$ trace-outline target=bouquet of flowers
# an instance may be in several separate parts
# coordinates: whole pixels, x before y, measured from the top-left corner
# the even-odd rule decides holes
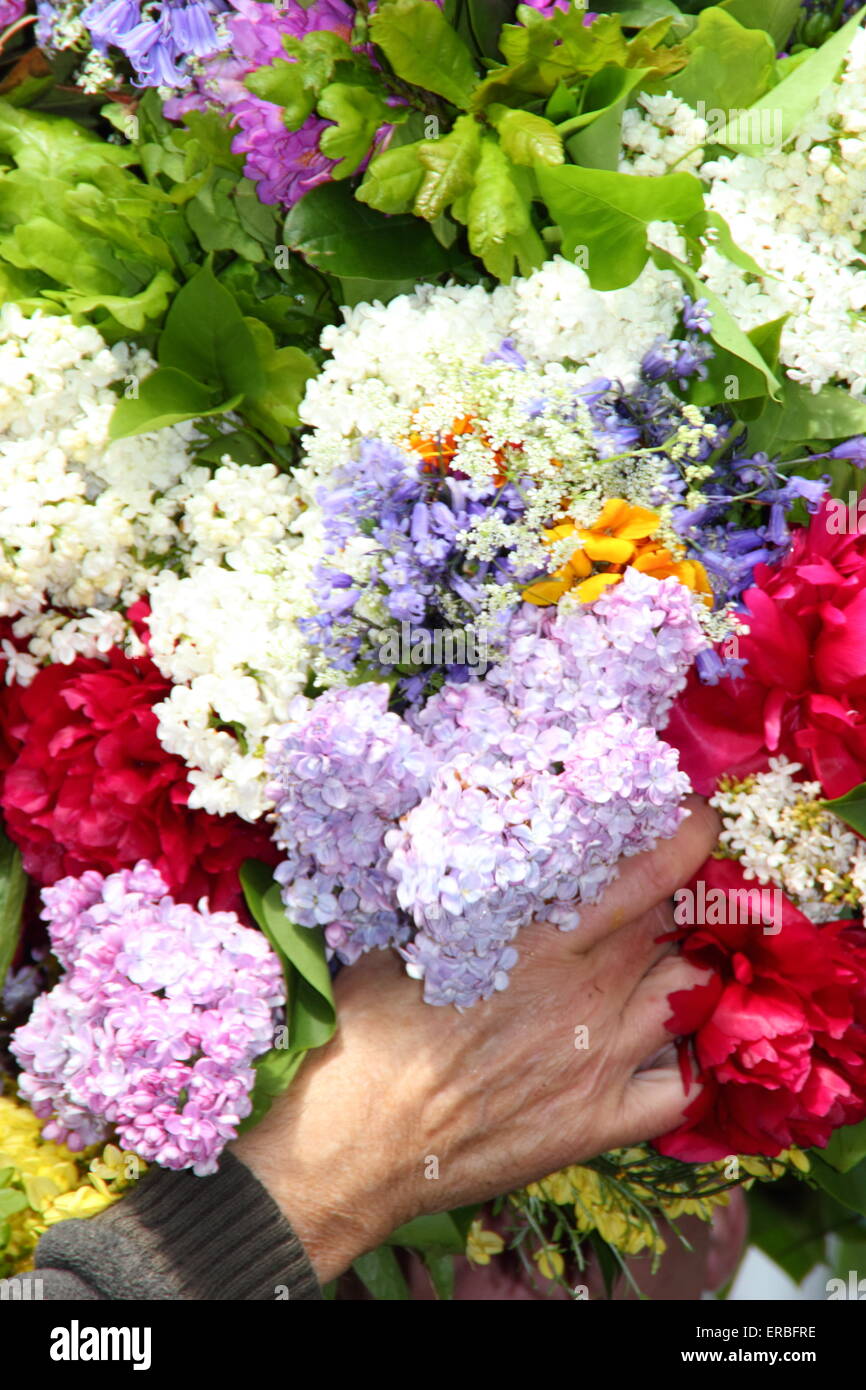
[[[557,4],[343,3],[41,3],[32,50],[22,3],[10,0],[0,130],[0,806],[2,816],[0,1261],[22,1268],[46,1223],[111,1201],[148,1163],[211,1174],[227,1141],[258,1118],[335,1026],[331,977],[374,949],[396,950],[429,1006],[468,1008],[506,989],[530,921],[575,934],[623,860],[676,833],[692,789],[711,799],[725,827],[713,856],[674,901],[679,950],[709,972],[708,983],[672,996],[670,1026],[685,1077],[701,1084],[675,1133],[552,1175],[479,1211],[414,1224],[405,1244],[426,1254],[440,1297],[452,1287],[442,1252],[486,1263],[508,1243],[528,1270],[566,1289],[588,1257],[664,1251],[662,1223],[711,1214],[736,1185],[799,1175],[806,1197],[864,1212],[857,1167],[866,1155],[866,526],[861,526],[859,470],[866,465],[866,280],[859,249],[866,218],[866,46],[858,12],[768,5],[748,21],[736,5],[687,14],[666,3],[628,17]],[[58,115],[57,74],[73,78],[74,105]]]

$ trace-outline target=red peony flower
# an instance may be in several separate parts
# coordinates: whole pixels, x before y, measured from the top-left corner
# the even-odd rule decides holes
[[[132,660],[115,650],[106,662],[90,658],[42,669],[29,687],[11,686],[0,693],[0,747],[7,746],[0,802],[8,836],[21,848],[26,871],[42,886],[92,868],[107,874],[147,858],[156,866],[178,899],[194,902],[206,894],[213,909],[243,909],[236,871],[247,857],[275,864],[279,855],[265,827],[251,825],[235,816],[219,817],[188,807],[191,788],[183,761],[165,751],[158,740],[154,705],[165,698],[171,688],[149,659]]]
[[[866,928],[846,921],[816,926],[784,898],[782,914],[770,933],[752,922],[696,926],[682,935],[682,953],[691,963],[714,972],[708,983],[669,996],[674,1013],[666,1027],[681,1038],[680,1064],[687,1085],[695,1076],[703,1088],[687,1109],[684,1124],[655,1143],[662,1153],[692,1162],[712,1161],[737,1153],[773,1156],[791,1146],[825,1146],[835,1128],[866,1119]],[[736,902],[731,893],[751,887],[737,862],[708,860],[690,886],[703,879],[707,898],[711,889],[721,889],[727,904]],[[734,919],[746,913],[714,913]]]
[[[807,776],[820,782],[827,797],[841,796],[866,779],[866,534],[835,534],[838,506],[825,505],[807,527],[796,530],[792,550],[780,565],[756,567],[755,586],[744,594],[750,633],[738,640],[738,655],[748,660],[742,680],[723,679],[717,686],[701,686],[694,673],[674,708],[665,738],[681,751],[681,764],[700,793],[710,794],[722,773],[740,776],[766,768],[771,755],[783,755],[804,765]]]

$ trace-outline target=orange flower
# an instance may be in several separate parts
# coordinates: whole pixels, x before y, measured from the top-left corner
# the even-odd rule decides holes
[[[409,447],[422,458],[422,472],[440,472],[443,476],[447,475],[458,448],[458,439],[474,431],[474,420],[471,415],[454,419],[449,433],[433,438],[414,432],[409,436]],[[496,486],[500,486],[506,481],[507,475],[505,471],[503,452],[492,449],[493,481]],[[482,441],[486,446],[491,447],[489,436],[481,435]]]
[[[651,539],[661,522],[657,512],[631,504],[620,497],[606,501],[596,521],[588,528],[579,528],[569,519],[547,530],[544,539],[551,546],[569,536],[574,536],[578,544],[566,563],[546,578],[529,585],[523,592],[523,599],[539,606],[553,605],[567,592],[574,589],[581,602],[592,603],[609,587],[620,582],[626,568],[630,565],[657,578],[676,577],[692,591],[704,595],[709,607],[712,603],[712,593],[704,568],[696,561],[676,558],[671,551]]]

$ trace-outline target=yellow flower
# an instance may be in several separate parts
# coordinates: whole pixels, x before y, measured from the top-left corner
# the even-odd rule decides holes
[[[533,1258],[538,1264],[539,1273],[546,1279],[554,1279],[563,1277],[565,1267],[563,1258],[560,1252],[553,1246],[545,1246],[533,1254]]]
[[[43,1218],[47,1227],[69,1218],[85,1218],[96,1214],[107,1208],[115,1199],[112,1194],[105,1195],[98,1192],[90,1185],[83,1185],[75,1190],[60,1195],[44,1209]]]
[[[672,576],[712,605],[712,591],[704,568],[698,562],[674,555],[670,550],[651,538],[661,525],[659,513],[632,504],[620,497],[606,500],[597,520],[588,528],[580,528],[568,519],[545,531],[544,541],[551,547],[573,535],[577,545],[567,562],[547,578],[537,581],[523,590],[523,599],[540,607],[555,604],[566,593],[573,589],[580,602],[593,603],[607,588],[620,582],[628,566],[660,579]],[[594,566],[605,565],[603,570],[594,572]]]
[[[504,1247],[504,1241],[502,1237],[494,1232],[482,1229],[481,1220],[475,1219],[472,1224],[467,1238],[466,1255],[471,1262],[478,1265],[488,1265],[493,1255],[500,1254]]]

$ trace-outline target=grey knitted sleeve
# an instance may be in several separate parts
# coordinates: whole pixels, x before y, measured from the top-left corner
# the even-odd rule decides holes
[[[51,1228],[39,1242],[33,1281],[41,1280],[41,1289],[33,1296],[54,1300],[319,1300],[323,1296],[302,1245],[269,1194],[244,1164],[227,1152],[216,1175],[200,1179],[189,1172],[149,1171],[135,1189],[106,1211],[88,1220],[71,1219]]]

